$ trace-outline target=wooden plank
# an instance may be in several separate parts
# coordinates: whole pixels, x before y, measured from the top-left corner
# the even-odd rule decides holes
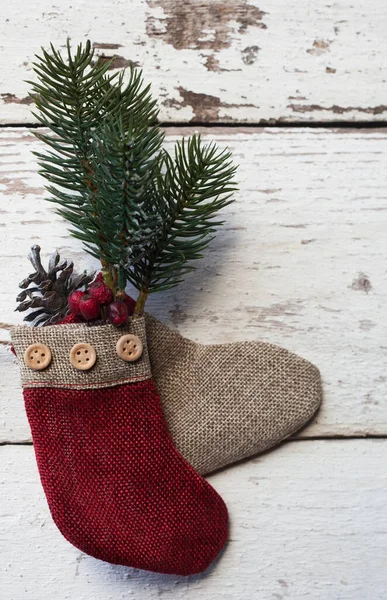
[[[90,38],[99,56],[114,57],[114,66],[118,68],[133,63],[141,65],[160,102],[162,120],[171,122],[239,122],[296,121],[300,122],[357,120],[378,121],[387,116],[387,68],[386,5],[378,0],[339,0],[333,4],[327,0],[301,0],[290,7],[287,3],[263,0],[134,0],[129,3],[125,0],[94,0],[92,16],[88,2],[77,2],[69,8],[48,0],[37,0],[29,6],[22,0],[4,3],[0,28],[2,68],[0,83],[1,123],[31,123],[27,79],[31,79],[34,54],[51,42],[63,49],[67,35],[75,44]]]
[[[311,360],[322,372],[325,396],[322,409],[312,424],[300,436],[387,435],[386,371],[387,335],[386,307],[387,303],[386,254],[387,188],[387,130],[359,131],[260,129],[225,129],[203,132],[207,140],[215,138],[222,147],[228,145],[240,166],[238,174],[240,187],[236,202],[224,211],[226,223],[197,269],[179,288],[150,298],[148,310],[189,337],[205,343],[250,339],[263,339],[283,346]],[[0,321],[16,323],[23,316],[13,312],[19,283],[31,270],[26,256],[32,243],[40,243],[45,257],[56,247],[82,270],[96,264],[67,233],[65,223],[54,214],[53,206],[44,200],[43,181],[38,174],[31,151],[39,146],[35,138],[22,128],[1,131],[0,144],[2,180],[1,214],[0,279],[3,283]],[[3,384],[0,399],[0,441],[24,441],[30,437],[22,403],[16,360],[3,346],[1,351],[0,378]],[[173,129],[167,136],[168,147],[181,131]]]
[[[32,447],[0,447],[1,517],[2,524],[0,582],[3,595],[8,600],[40,600],[44,598],[69,599],[118,600],[122,599],[153,600],[163,597],[173,600],[237,600],[284,600],[334,598],[342,600],[384,600],[387,587],[387,476],[385,466],[387,440],[294,441],[274,452],[211,477],[210,482],[223,497],[229,509],[231,525],[230,541],[219,561],[205,575],[186,578],[158,575],[103,563],[81,553],[62,538],[52,521],[39,480]]]

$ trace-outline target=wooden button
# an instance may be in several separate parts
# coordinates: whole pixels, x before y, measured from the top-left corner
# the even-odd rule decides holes
[[[141,356],[143,352],[143,345],[141,339],[137,336],[132,334],[128,334],[120,337],[117,342],[116,346],[116,350],[119,357],[125,361],[132,362],[138,360]]]
[[[81,370],[88,370],[93,367],[96,361],[96,353],[94,348],[90,344],[86,343],[78,343],[73,346],[70,352],[70,362],[76,369]]]
[[[42,343],[36,343],[29,346],[26,350],[24,356],[24,360],[26,365],[30,368],[34,370],[42,370],[46,368],[51,362],[52,358],[52,354],[50,348],[46,345]]]

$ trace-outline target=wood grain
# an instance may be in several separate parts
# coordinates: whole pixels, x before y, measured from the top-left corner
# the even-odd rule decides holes
[[[197,269],[179,288],[151,297],[148,310],[188,337],[205,343],[252,339],[263,339],[283,346],[313,361],[321,370],[324,387],[323,407],[314,422],[301,433],[301,437],[320,436],[387,435],[386,371],[387,335],[386,305],[387,301],[386,241],[387,203],[387,130],[359,131],[260,129],[237,130],[224,128],[203,136],[230,148],[239,166],[240,189],[235,203],[224,211],[226,223]],[[57,247],[64,257],[72,258],[79,270],[98,266],[67,233],[65,224],[54,212],[53,206],[44,200],[43,183],[31,153],[39,144],[28,131],[19,128],[0,131],[1,181],[0,229],[3,235],[0,250],[0,280],[4,282],[0,312],[0,322],[21,322],[22,315],[14,312],[18,283],[31,271],[26,256],[32,243],[40,243],[45,257]],[[0,441],[26,441],[30,434],[23,407],[16,360],[4,345],[0,350],[0,379],[3,385],[0,400]],[[167,137],[168,148],[181,130],[172,130]]]
[[[226,223],[195,272],[178,289],[150,298],[148,310],[187,336],[206,343],[251,339],[263,339],[283,346],[313,361],[321,370],[324,387],[323,408],[312,423],[293,440],[272,452],[213,475],[210,481],[228,504],[231,522],[230,542],[219,561],[204,575],[182,579],[143,572],[98,562],[69,545],[54,526],[45,500],[31,445],[0,446],[0,590],[6,600],[154,600],[161,598],[171,600],[385,600],[387,585],[387,478],[385,464],[387,439],[314,439],[318,437],[387,436],[387,264],[387,129],[286,129],[285,123],[383,122],[387,115],[387,10],[379,0],[300,1],[292,4],[265,0],[95,0],[91,5],[83,0],[64,5],[47,0],[4,2],[0,24],[0,125],[33,123],[28,92],[35,52],[50,42],[63,49],[67,35],[74,45],[89,37],[99,58],[113,58],[113,69],[139,65],[159,101],[161,120],[169,125],[166,146],[201,123],[235,125],[201,129],[205,138],[229,146],[239,164],[240,191],[234,204],[224,211]],[[26,257],[31,243],[41,244],[44,258],[56,247],[81,270],[99,266],[67,232],[65,224],[44,199],[44,188],[32,152],[40,145],[25,127],[0,129],[0,243],[1,323],[21,322],[22,315],[14,312],[18,283],[31,269]],[[24,410],[16,360],[7,347],[0,345],[0,444],[30,442],[30,432]],[[244,124],[280,124],[281,128],[242,128]],[[173,123],[185,124],[185,128],[172,128]]]
[[[0,494],[2,595],[8,600],[41,600],[46,597],[61,600],[128,600],[154,600],[161,598],[176,600],[294,600],[301,599],[384,600],[387,587],[387,476],[385,466],[387,440],[294,441],[274,452],[211,477],[210,482],[223,497],[229,509],[231,525],[230,541],[219,561],[204,575],[186,578],[158,575],[102,563],[80,552],[63,539],[52,521],[39,480],[32,447],[0,447]]]
[[[387,114],[387,38],[385,34],[387,19],[385,5],[378,0],[339,0],[333,4],[325,0],[301,0],[289,7],[288,3],[265,0],[137,0],[94,0],[92,10],[87,2],[78,0],[65,9],[51,0],[37,0],[29,6],[22,0],[4,3],[0,25],[0,47],[3,59],[0,81],[1,123],[31,123],[29,87],[24,81],[33,77],[32,68],[35,53],[51,42],[63,49],[67,35],[75,44],[90,38],[99,56],[114,59],[113,67],[121,68],[133,63],[141,66],[156,95],[160,99],[161,119],[166,122],[230,122],[247,123],[274,122],[374,121],[384,120]]]

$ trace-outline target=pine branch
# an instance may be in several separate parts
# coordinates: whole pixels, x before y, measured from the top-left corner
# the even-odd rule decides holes
[[[58,212],[74,226],[72,234],[83,241],[90,254],[114,266],[118,272],[120,290],[126,286],[126,273],[146,251],[146,247],[161,228],[161,218],[155,206],[157,199],[154,195],[153,181],[157,173],[158,157],[162,142],[163,136],[157,127],[149,128],[147,123],[139,122],[135,119],[126,120],[126,124],[121,120],[108,118],[101,127],[92,134],[90,166],[92,170],[91,182],[98,191],[92,208],[86,213],[80,223],[78,210],[65,205]]]
[[[87,251],[101,259],[103,265],[113,270],[127,266],[136,258],[130,255],[130,250],[137,234],[132,236],[134,225],[143,226],[146,221],[131,219],[132,230],[127,226],[133,203],[123,207],[133,190],[129,193],[134,177],[144,178],[144,168],[149,168],[150,155],[160,148],[163,136],[156,124],[157,111],[149,91],[151,86],[144,86],[141,72],[131,68],[128,85],[123,86],[123,73],[111,76],[105,75],[110,63],[101,65],[93,60],[94,54],[88,41],[84,49],[81,44],[73,57],[68,43],[66,60],[51,45],[51,54],[43,50],[38,63],[33,64],[40,83],[33,83],[34,99],[39,112],[35,115],[41,123],[50,129],[53,135],[35,133],[50,149],[43,153],[36,153],[42,174],[48,182],[49,200],[59,205],[58,213],[73,224],[72,234],[83,240]],[[106,217],[114,217],[115,226],[108,228],[108,234],[120,232],[119,239],[126,249],[119,249],[116,237],[106,235]],[[114,207],[113,193],[123,187],[125,194],[119,193],[121,206]],[[116,138],[113,146],[113,135],[114,121],[116,121]],[[109,174],[109,168],[113,169],[115,175]],[[134,151],[130,151],[130,144],[134,144]],[[137,192],[142,188],[138,182]],[[130,156],[134,156],[132,165]],[[117,169],[117,160],[121,170]]]
[[[235,189],[234,176],[236,168],[232,165],[230,152],[218,150],[215,144],[204,146],[197,135],[176,144],[173,158],[162,149],[163,135],[156,122],[158,112],[148,86],[144,86],[141,72],[131,68],[128,85],[124,86],[123,75],[107,75],[109,63],[101,64],[93,59],[91,45],[88,41],[84,48],[81,44],[73,57],[68,42],[66,59],[51,46],[51,54],[43,50],[34,68],[39,80],[32,89],[38,113],[34,116],[50,130],[50,134],[34,132],[46,145],[46,151],[37,153],[42,176],[48,181],[49,200],[59,205],[57,210],[71,225],[71,234],[82,240],[87,252],[100,259],[106,272],[110,273],[112,285],[115,291],[123,289],[128,279],[140,292],[136,313],[141,314],[148,294],[176,286],[186,273],[194,269],[193,261],[201,257],[221,221],[216,220],[217,212],[230,203]]]
[[[232,201],[232,195],[235,190],[234,176],[236,169],[231,162],[231,154],[227,151],[219,151],[215,144],[203,145],[199,136],[195,135],[185,141],[175,143],[174,160],[165,152],[163,152],[157,180],[157,189],[161,199],[159,207],[163,225],[159,234],[149,246],[146,255],[128,274],[128,279],[145,295],[173,287],[180,283],[184,274],[196,268],[190,262],[202,257],[203,252],[213,238],[216,228],[223,223],[215,219],[218,212]]]

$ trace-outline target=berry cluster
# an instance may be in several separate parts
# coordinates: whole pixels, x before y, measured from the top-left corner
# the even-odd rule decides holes
[[[70,319],[66,318],[66,322],[75,321],[79,318],[88,321],[103,319],[117,327],[121,326],[127,323],[128,319],[134,312],[135,302],[131,297],[125,294],[122,300],[115,300],[111,289],[105,284],[101,272],[89,287],[87,292],[77,290],[70,295],[68,301],[68,306],[71,314]]]

